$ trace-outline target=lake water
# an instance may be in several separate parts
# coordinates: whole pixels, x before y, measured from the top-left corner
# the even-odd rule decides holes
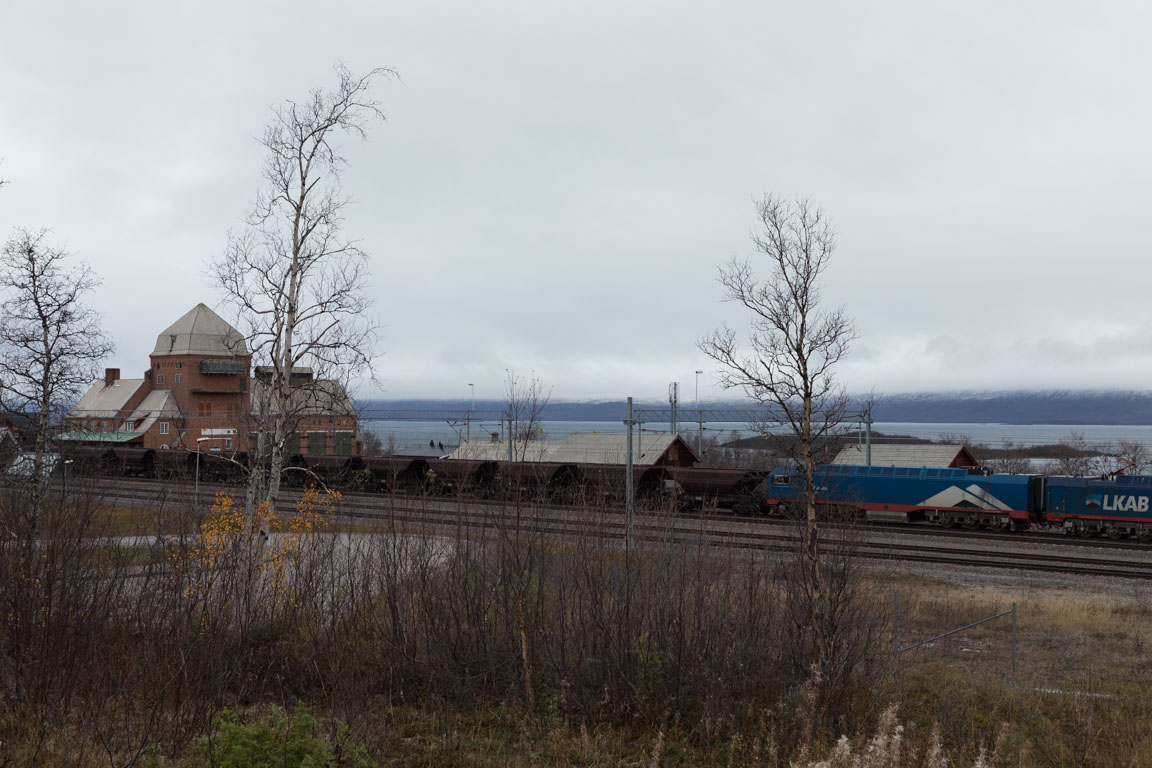
[[[1000,447],[1007,443],[1028,446],[1057,443],[1079,434],[1090,444],[1105,444],[1134,443],[1152,447],[1152,426],[1078,425],[1016,425],[959,423],[943,424],[875,422],[872,431],[892,435],[903,435],[936,440],[950,436],[962,436],[959,442]],[[375,434],[387,445],[390,435],[398,447],[427,445],[431,441],[453,447],[465,440],[487,440],[493,432],[502,437],[502,425],[497,421],[450,422],[445,421],[363,420],[362,428]],[[622,422],[566,421],[544,421],[539,424],[545,439],[558,440],[579,433],[599,433],[622,434],[626,431]],[[703,424],[704,439],[719,437],[722,441],[750,437],[756,434],[746,422],[714,422]],[[644,425],[644,433],[666,433],[671,428],[669,424],[651,423]],[[695,434],[697,425],[681,423],[680,434]]]

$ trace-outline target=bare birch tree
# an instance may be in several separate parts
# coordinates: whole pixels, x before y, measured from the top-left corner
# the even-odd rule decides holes
[[[787,426],[796,438],[799,462],[803,473],[806,522],[805,551],[807,578],[814,610],[811,629],[814,674],[820,675],[822,653],[827,651],[822,631],[827,601],[821,590],[821,569],[817,511],[816,447],[840,424],[848,402],[833,373],[856,336],[852,322],[841,309],[827,309],[821,305],[821,278],[835,249],[835,235],[824,212],[806,200],[787,200],[769,194],[756,202],[758,225],[751,238],[768,275],[759,277],[751,261],[734,259],[717,269],[725,301],[737,302],[751,313],[746,335],[724,326],[698,342],[698,348],[719,364],[720,382],[726,388],[740,389],[766,409],[766,421]]]
[[[378,104],[366,96],[374,77],[392,77],[392,70],[375,69],[358,78],[338,64],[336,85],[332,90],[315,89],[304,103],[289,101],[273,110],[273,117],[260,141],[268,152],[262,172],[264,183],[241,234],[232,236],[225,255],[212,264],[211,271],[229,303],[237,309],[255,363],[267,372],[251,393],[257,429],[246,498],[247,521],[250,526],[258,502],[276,503],[284,464],[286,442],[309,407],[328,398],[323,390],[301,393],[301,382],[292,371],[311,367],[315,382],[324,377],[344,383],[370,369],[378,328],[367,316],[371,303],[367,288],[366,253],[343,233],[343,211],[350,200],[341,192],[341,175],[346,163],[337,142],[348,135],[365,139],[368,126],[385,118]]]
[[[551,398],[551,388],[545,390],[542,380],[533,372],[527,379],[517,376],[516,372],[506,369],[506,378],[505,385],[507,405],[506,417],[511,460],[520,462],[541,460],[543,447],[538,440],[542,415]]]
[[[113,344],[100,332],[100,315],[83,304],[84,296],[101,282],[86,265],[70,261],[66,252],[47,243],[47,232],[17,229],[4,246],[0,262],[0,403],[5,411],[35,421],[35,433],[31,475],[19,531],[13,531],[21,542],[21,572],[28,584],[45,494],[52,427],[67,403],[76,399],[84,388],[98,377],[101,360],[113,352]]]

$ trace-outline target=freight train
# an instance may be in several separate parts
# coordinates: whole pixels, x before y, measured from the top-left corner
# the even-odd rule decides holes
[[[1055,527],[1073,535],[1152,540],[1152,477],[1118,475],[1090,478],[995,474],[967,469],[820,465],[815,474],[818,503],[873,522],[892,523],[932,522],[947,527],[1015,531],[1041,526]],[[514,497],[568,503],[613,503],[622,501],[626,469],[623,465],[601,464],[459,460],[410,457],[354,457],[293,455],[287,458],[283,482],[291,487],[319,483],[331,488],[381,493],[395,492],[497,499]],[[726,509],[743,514],[783,515],[804,499],[803,474],[794,466],[768,471],[638,465],[632,472],[637,498],[644,503],[688,509]],[[75,472],[106,475],[191,478],[198,468],[195,451],[76,447],[69,452]],[[202,480],[228,482],[242,477],[246,455],[207,452],[199,454],[199,475]]]
[[[1136,537],[1143,541],[1152,540],[1152,476],[1107,475],[1097,478],[1056,477],[996,474],[957,469],[829,465],[817,466],[814,476],[818,503],[863,516],[868,521],[907,523],[927,521],[950,527],[964,527],[969,529],[1020,530],[1043,525],[1061,528],[1066,533],[1089,537],[1103,535],[1112,538]],[[762,506],[767,514],[782,514],[804,500],[804,477],[799,467],[772,469],[763,486]]]
[[[336,489],[380,493],[412,493],[490,499],[517,497],[566,503],[622,501],[627,468],[616,464],[490,461],[407,457],[314,456],[295,454],[287,457],[282,482],[289,486],[304,486],[316,483]],[[754,513],[759,510],[759,493],[768,471],[658,466],[635,466],[632,479],[638,500],[651,504],[728,509],[741,513]],[[197,452],[135,448],[71,447],[68,454],[74,473],[111,476],[191,478],[197,471],[202,481],[230,482],[243,477],[247,456],[242,453]]]

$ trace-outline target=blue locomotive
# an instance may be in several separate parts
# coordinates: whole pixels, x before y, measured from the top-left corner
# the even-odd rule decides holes
[[[1059,525],[1065,532],[1085,536],[1105,535],[1114,538],[1133,536],[1146,540],[1152,539],[1152,477],[1111,475],[1096,479],[995,474],[963,469],[827,465],[819,465],[814,474],[818,503],[861,511],[868,521],[905,523],[928,521],[950,527],[964,527],[970,529],[1023,530],[1035,525]],[[804,501],[804,474],[797,466],[772,470],[764,485],[763,505],[768,513],[779,511],[780,505]]]
[[[1111,538],[1136,537],[1144,541],[1152,539],[1152,476],[1138,476],[1110,475],[1100,478],[1053,477],[1047,480],[1046,505],[1044,511],[1045,520],[1048,524],[1061,526],[1066,532],[1086,536],[1105,535]]]

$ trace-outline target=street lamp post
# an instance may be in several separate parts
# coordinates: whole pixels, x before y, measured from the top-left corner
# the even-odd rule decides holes
[[[65,500],[67,498],[67,480],[68,466],[74,462],[71,458],[62,462],[62,471],[63,489],[62,494]]]
[[[701,370],[695,370],[695,397],[698,422],[698,455],[702,455],[702,415],[700,411],[699,394],[699,376],[704,372]]]

